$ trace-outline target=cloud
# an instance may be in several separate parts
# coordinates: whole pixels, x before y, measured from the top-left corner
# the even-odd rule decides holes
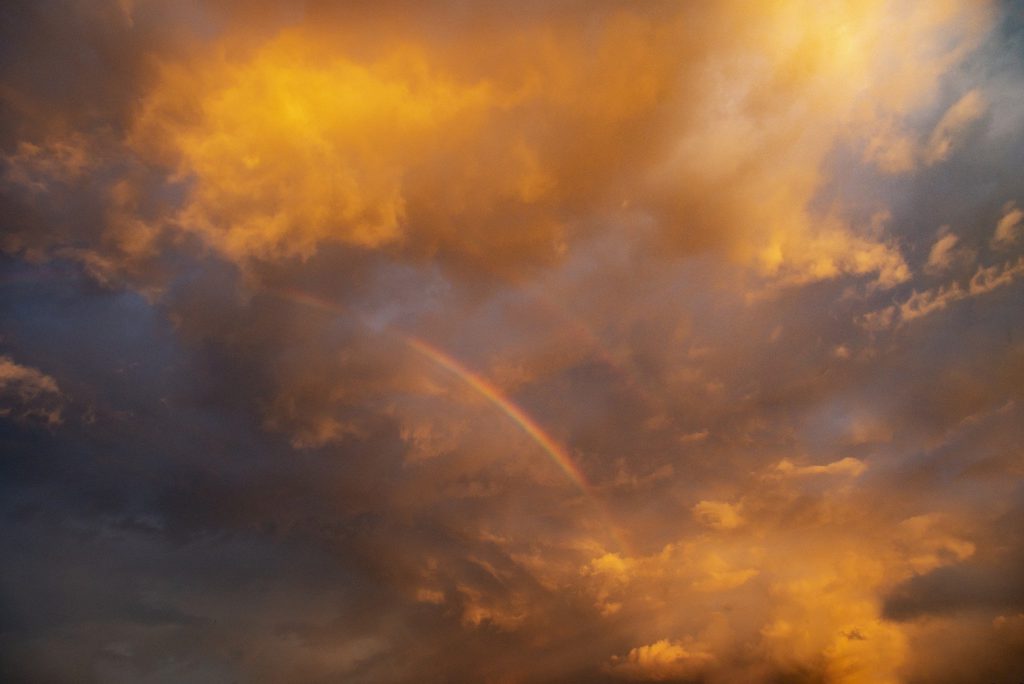
[[[991,241],[993,246],[997,248],[1006,248],[1014,244],[1019,238],[1021,231],[1020,229],[1024,213],[1012,203],[1005,207],[1003,215],[998,222],[993,236]]]
[[[16,363],[9,356],[0,356],[0,416],[21,421],[37,421],[50,426],[59,425],[62,421],[62,414],[65,398],[55,380],[37,369]]]
[[[630,680],[649,681],[662,681],[698,677],[713,658],[712,654],[697,645],[689,645],[685,648],[682,644],[662,639],[651,644],[632,648],[625,657],[614,656],[609,666],[609,671],[619,677]]]
[[[1019,32],[1011,14],[992,3],[852,1],[815,8],[799,2],[380,2],[371,4],[202,0],[187,3],[54,0],[8,11],[0,42],[0,311],[0,396],[7,412],[0,428],[0,533],[14,550],[0,567],[5,663],[16,680],[290,681],[608,682],[613,680],[778,682],[1002,681],[1019,673],[1021,421],[1023,361],[1018,210],[1006,198],[1020,197]]]
[[[925,574],[937,568],[965,560],[975,553],[976,547],[972,542],[958,537],[951,533],[949,521],[943,519],[943,515],[931,513],[908,518],[899,524],[897,535],[903,544],[915,547],[915,553],[907,560],[916,575]]]
[[[785,476],[828,475],[843,475],[856,477],[863,473],[868,466],[860,460],[852,457],[848,457],[837,461],[823,465],[797,466],[787,459],[780,461],[776,466],[776,470]]]
[[[956,247],[959,241],[959,237],[953,233],[945,232],[936,241],[931,248],[924,268],[926,273],[934,275],[944,272],[959,262],[967,261],[973,258],[973,254],[965,249]]]
[[[737,505],[719,501],[702,501],[693,507],[693,513],[697,520],[711,528],[719,530],[725,530],[734,529],[740,526],[745,522]]]
[[[984,97],[976,88],[967,92],[947,108],[926,139],[919,140],[915,134],[894,124],[880,127],[874,134],[865,150],[864,159],[873,162],[882,171],[889,174],[905,174],[921,166],[931,166],[947,160],[976,122],[984,116],[987,110],[987,104]]]
[[[77,179],[92,166],[92,151],[86,147],[89,143],[82,135],[78,134],[64,139],[54,139],[45,141],[43,146],[25,141],[20,142],[14,153],[4,156],[4,181],[18,186],[31,193],[44,193],[50,190],[53,184],[66,183]]]
[[[459,40],[442,39],[445,12],[412,23],[389,11],[340,17],[327,8],[311,9],[275,32],[259,27],[259,12],[228,11],[224,30],[191,42],[180,39],[221,18],[219,7],[173,17],[155,44],[154,67],[124,83],[135,88],[124,134],[103,143],[114,194],[101,202],[121,217],[107,229],[107,242],[136,255],[165,236],[194,235],[234,262],[304,258],[331,244],[441,260],[457,268],[507,274],[562,258],[569,246],[609,222],[653,221],[661,243],[683,252],[713,248],[740,259],[764,275],[793,285],[851,274],[874,277],[882,288],[907,280],[907,270],[898,246],[875,228],[809,205],[831,176],[827,155],[838,145],[868,137],[889,118],[909,116],[932,96],[931,81],[979,40],[985,16],[981,8],[904,7],[901,20],[907,40],[890,41],[889,3],[867,0],[836,12],[794,13],[793,5],[708,9],[604,5],[592,18],[596,31],[584,31],[570,9],[527,12],[519,22],[502,22],[486,7],[457,19],[481,32],[463,31]],[[157,31],[160,6],[117,13],[109,31]],[[142,207],[124,198],[162,177],[164,194],[181,198],[178,206]],[[943,118],[942,139],[957,131],[979,96],[969,93]],[[25,142],[16,155],[24,168],[36,149],[71,149],[62,142]],[[383,20],[393,21],[370,46],[356,26]],[[172,49],[177,39],[192,50]]]
[[[861,321],[866,329],[877,330],[893,327],[943,310],[955,302],[987,294],[993,291],[1011,284],[1024,272],[1024,257],[1016,261],[985,267],[980,266],[971,278],[966,287],[955,281],[951,283],[920,292],[915,292],[903,302],[875,311],[864,314]]]
[[[944,114],[933,130],[923,152],[925,162],[930,165],[947,159],[967,127],[981,117],[986,112],[986,101],[978,90],[971,90],[965,94],[951,106]]]

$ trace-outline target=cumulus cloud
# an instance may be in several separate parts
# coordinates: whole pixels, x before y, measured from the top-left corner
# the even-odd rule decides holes
[[[1021,224],[1024,219],[1024,213],[1012,203],[1005,207],[1003,215],[998,222],[992,240],[993,247],[1004,248],[1011,246],[1019,239],[1021,231]]]
[[[651,644],[633,648],[624,657],[614,656],[608,668],[612,673],[625,679],[643,681],[660,681],[684,679],[698,677],[713,658],[712,654],[702,649],[700,645],[685,647],[681,644],[662,639]]]
[[[948,158],[958,141],[967,127],[983,115],[986,107],[984,97],[976,90],[971,90],[954,103],[944,114],[931,133],[924,150],[924,159],[927,164],[934,164]]]
[[[925,267],[926,272],[934,275],[939,274],[949,269],[959,262],[966,262],[974,257],[967,249],[957,248],[959,237],[951,232],[947,232],[948,229],[940,232],[940,236],[931,247]]]
[[[987,294],[993,291],[1011,284],[1024,273],[1024,258],[1020,258],[1016,261],[985,267],[979,267],[965,286],[956,281],[934,288],[914,293],[902,303],[897,304],[864,314],[861,320],[863,325],[870,330],[877,330],[899,325],[943,310],[955,302]]]
[[[65,399],[54,378],[34,368],[18,364],[7,356],[0,356],[0,416],[23,421],[38,421],[47,425],[59,425],[62,421],[62,412]]]
[[[738,506],[726,502],[716,501],[700,501],[693,509],[694,516],[703,524],[715,529],[724,530],[733,529],[743,524],[744,520]]]
[[[781,460],[776,466],[777,471],[785,476],[824,475],[845,475],[855,477],[863,473],[867,466],[860,460],[852,457],[848,457],[837,461],[822,465],[797,466],[788,459]]]
[[[892,174],[904,174],[920,166],[931,166],[945,161],[962,143],[963,139],[977,121],[983,117],[987,109],[985,97],[975,88],[964,94],[947,108],[928,136],[919,140],[912,131],[900,128],[893,124],[877,129],[865,150],[865,159],[874,163],[884,172]]]
[[[274,35],[255,30],[248,19],[197,45],[188,56],[170,48],[157,54],[123,136],[107,143],[116,198],[139,188],[140,175],[125,176],[118,155],[157,171],[184,202],[148,211],[120,200],[119,244],[149,245],[164,231],[192,233],[236,261],[305,257],[332,243],[439,258],[490,271],[558,260],[569,244],[607,221],[653,219],[663,241],[685,251],[714,246],[785,282],[801,283],[851,274],[872,275],[886,288],[908,278],[898,246],[873,229],[809,207],[816,191],[828,180],[827,154],[846,139],[867,137],[889,117],[909,115],[931,96],[931,79],[979,39],[983,13],[965,8],[908,6],[900,20],[907,40],[889,41],[888,4],[877,0],[833,11],[803,13],[796,23],[790,5],[709,9],[654,6],[648,10],[610,5],[595,12],[592,32],[563,11],[527,13],[521,22],[504,22],[485,9],[451,20],[477,30],[444,40],[443,16],[424,15],[421,28],[396,16],[371,47],[356,26],[382,20],[360,12],[342,20],[327,8],[314,9]],[[76,145],[54,142],[49,157],[36,142],[22,142],[14,181],[34,183],[40,169],[76,171],[84,160]],[[974,92],[952,107],[935,134],[943,141],[960,128],[979,96]],[[180,20],[167,31],[171,36],[198,20]]]

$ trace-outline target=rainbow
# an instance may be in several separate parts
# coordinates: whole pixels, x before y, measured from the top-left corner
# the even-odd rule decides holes
[[[455,375],[489,401],[514,422],[543,449],[576,486],[589,496],[590,488],[582,472],[578,469],[564,449],[540,427],[537,423],[518,407],[500,393],[498,389],[442,351],[417,338],[407,337],[406,342],[410,347]]]
[[[607,530],[623,552],[632,555],[629,545],[621,536],[594,494],[585,477],[562,446],[550,436],[526,413],[501,393],[499,389],[443,351],[420,339],[391,329],[389,333],[399,338],[411,349],[457,377],[509,418],[532,439],[579,490],[599,513]],[[357,315],[336,303],[296,289],[278,289],[269,291],[277,296],[334,315]]]
[[[418,338],[403,334],[395,333],[409,347],[434,363],[452,373],[485,398],[522,429],[555,463],[582,492],[590,496],[590,488],[583,474],[576,466],[566,451],[528,415],[500,392],[496,387],[441,350]],[[299,304],[335,315],[344,315],[349,313],[343,306],[299,290],[289,288],[272,291],[276,295]]]
[[[613,523],[607,512],[593,492],[584,475],[577,467],[564,449],[539,426],[536,422],[492,385],[447,354],[418,338],[407,336],[403,338],[407,345],[441,367],[452,373],[495,406],[515,423],[552,459],[584,496],[599,515],[606,530],[622,552],[629,556],[633,556],[634,552]]]

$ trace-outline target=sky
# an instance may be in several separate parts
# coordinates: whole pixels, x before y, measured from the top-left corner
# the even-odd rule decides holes
[[[1024,677],[1024,4],[993,0],[609,0],[499,1],[23,0],[0,7],[0,680],[13,682],[718,683],[1019,683]]]

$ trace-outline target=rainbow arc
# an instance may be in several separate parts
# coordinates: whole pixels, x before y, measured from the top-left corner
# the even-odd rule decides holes
[[[538,423],[506,396],[498,388],[445,352],[421,339],[391,329],[390,333],[401,339],[408,347],[441,368],[455,376],[481,396],[516,424],[557,466],[600,514],[606,528],[622,552],[630,554],[629,547],[619,534],[593,492],[586,478],[565,449],[541,427]],[[272,291],[276,295],[294,302],[335,315],[347,315],[351,313],[344,307],[328,300],[294,289]]]

